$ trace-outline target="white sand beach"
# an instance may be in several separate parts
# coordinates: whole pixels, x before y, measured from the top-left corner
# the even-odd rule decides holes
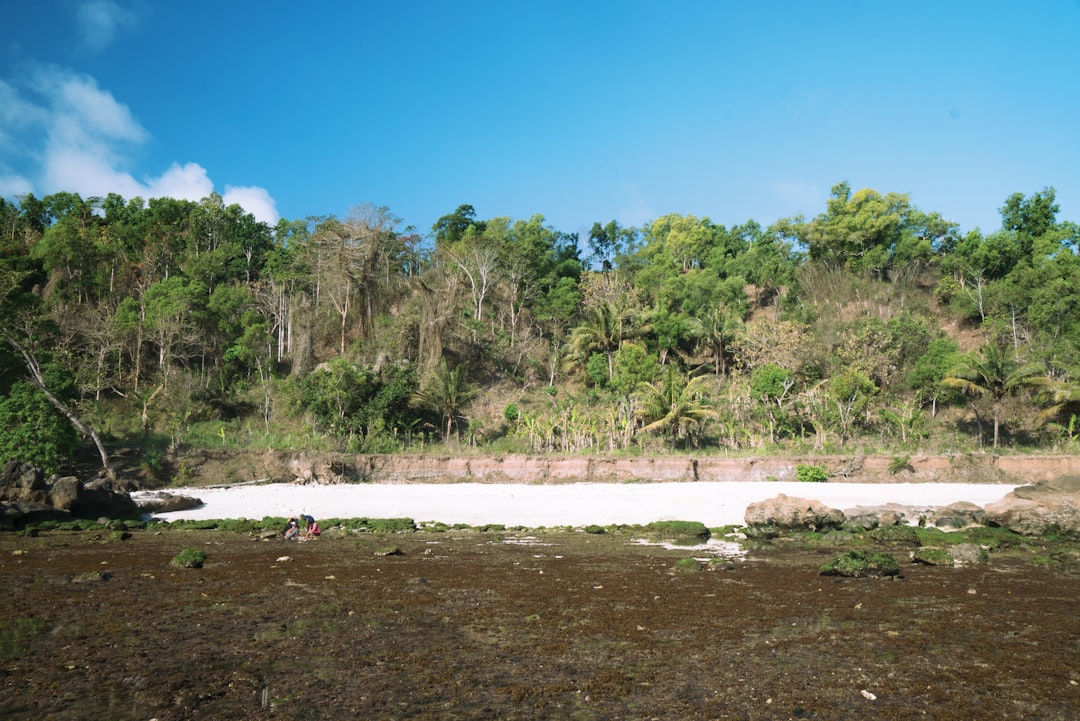
[[[688,482],[674,483],[493,484],[351,484],[317,485],[280,484],[215,487],[170,488],[167,492],[200,498],[205,504],[195,509],[155,515],[163,520],[286,517],[305,513],[318,518],[410,518],[416,521],[475,525],[496,524],[531,527],[638,524],[667,520],[699,521],[710,527],[742,524],[747,505],[780,495],[819,500],[827,506],[843,510],[890,503],[919,507],[939,507],[964,500],[981,506],[1001,499],[1017,486],[1002,484],[901,483],[887,484],[768,482]]]

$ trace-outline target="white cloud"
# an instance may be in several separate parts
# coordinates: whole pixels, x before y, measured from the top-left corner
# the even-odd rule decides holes
[[[225,205],[238,204],[259,221],[264,222],[271,226],[275,225],[280,217],[276,207],[276,203],[266,190],[260,187],[246,186],[226,186],[226,191],[223,198]]]
[[[88,197],[116,193],[126,198],[168,197],[198,201],[215,191],[206,169],[196,162],[175,162],[160,175],[137,178],[132,172],[130,155],[151,137],[129,108],[99,86],[94,78],[54,67],[38,66],[12,84],[0,79],[0,195],[11,197],[31,192],[46,194],[67,190]],[[274,224],[278,218],[275,201],[264,188],[226,186],[226,204],[237,203],[259,220]]]
[[[69,118],[87,135],[137,143],[145,142],[149,134],[136,120],[127,106],[117,101],[111,93],[98,88],[96,81],[88,76],[58,76],[53,72],[44,81],[56,83],[53,93],[55,117]]]
[[[0,175],[0,197],[8,198],[12,198],[32,192],[33,187],[29,180],[19,175],[12,174],[10,175]]]
[[[77,21],[83,47],[92,52],[99,52],[111,44],[120,29],[133,25],[136,19],[133,13],[115,3],[108,0],[90,0],[81,4],[77,10]]]
[[[213,184],[204,168],[196,163],[188,163],[181,165],[174,163],[164,174],[157,178],[148,181],[145,193],[148,197],[168,197],[189,200],[199,200],[208,196],[213,192]]]

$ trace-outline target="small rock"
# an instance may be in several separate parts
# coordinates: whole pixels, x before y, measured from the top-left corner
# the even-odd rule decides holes
[[[276,562],[281,563],[283,563],[291,561],[293,559],[289,556],[281,556],[276,559]]]

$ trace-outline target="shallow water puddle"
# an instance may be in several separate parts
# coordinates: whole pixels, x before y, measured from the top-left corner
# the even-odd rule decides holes
[[[653,541],[646,539],[638,539],[634,542],[641,545],[655,546],[671,550],[691,551],[695,556],[700,555],[704,556],[703,560],[710,558],[724,558],[734,560],[743,560],[748,552],[741,547],[739,543],[717,539],[710,539],[704,542],[688,544],[658,541]]]

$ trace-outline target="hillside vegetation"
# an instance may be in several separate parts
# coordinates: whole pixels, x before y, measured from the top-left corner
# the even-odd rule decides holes
[[[906,195],[853,189],[840,182],[820,215],[724,227],[704,218],[670,213],[638,228],[596,222],[586,238],[552,229],[542,217],[480,219],[468,204],[444,216],[424,235],[383,208],[359,206],[346,216],[283,220],[271,228],[214,195],[197,202],[169,199],[82,198],[70,192],[0,204],[0,461],[18,457],[57,471],[91,448],[106,467],[115,448],[138,448],[146,475],[164,475],[171,454],[186,448],[309,449],[315,451],[383,453],[478,449],[490,453],[663,453],[730,454],[969,451],[984,447],[1076,452],[1080,403],[1080,226],[1058,219],[1054,189],[1004,199],[1001,229],[984,235],[913,207]]]

